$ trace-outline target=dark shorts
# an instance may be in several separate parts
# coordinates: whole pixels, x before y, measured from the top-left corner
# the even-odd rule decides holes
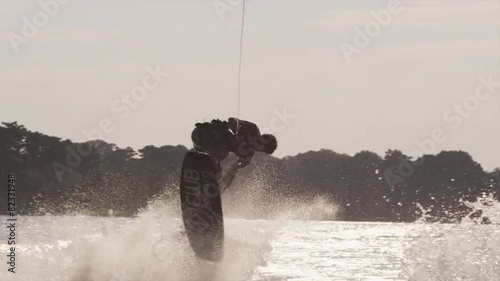
[[[199,148],[203,150],[209,150],[225,144],[225,142],[221,136],[215,132],[207,125],[205,126],[199,126],[195,127],[191,134],[191,138],[195,147],[195,148]]]
[[[219,134],[215,132],[208,126],[198,126],[192,131],[191,138],[193,142],[193,145],[196,151],[203,152],[207,153],[218,161],[220,161],[228,156],[229,152],[227,140],[226,140]]]

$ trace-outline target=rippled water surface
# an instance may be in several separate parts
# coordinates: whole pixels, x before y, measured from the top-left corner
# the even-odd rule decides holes
[[[85,281],[166,280],[170,281],[193,280],[408,280],[500,280],[500,227],[496,225],[461,224],[457,225],[365,223],[300,221],[275,221],[226,219],[226,249],[224,259],[217,264],[198,260],[193,254],[183,233],[180,220],[163,217],[159,212],[147,212],[136,218],[100,218],[79,216],[69,217],[21,217],[17,224],[17,262],[15,275],[7,272],[7,257],[6,232],[2,229],[0,280],[54,280]],[[0,217],[4,223],[7,217]]]

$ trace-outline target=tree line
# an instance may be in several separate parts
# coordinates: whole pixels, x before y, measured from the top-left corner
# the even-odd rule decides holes
[[[308,218],[316,219],[338,219],[354,221],[377,221],[410,222],[420,218],[425,211],[427,220],[446,222],[458,221],[471,214],[471,210],[463,201],[474,202],[486,196],[500,200],[500,168],[488,173],[465,151],[443,151],[436,155],[424,155],[418,159],[412,158],[397,150],[389,150],[382,156],[369,151],[362,151],[352,156],[328,150],[320,150],[279,158],[258,153],[253,163],[241,172],[232,188],[228,191],[227,208],[242,216],[252,218],[270,218],[275,215],[280,204],[289,210],[298,205],[304,206],[313,205],[315,199],[322,198],[327,205],[337,206],[338,210],[335,214],[311,209]],[[178,182],[183,156],[189,149],[183,146],[147,146],[136,151],[129,147],[124,148],[99,140],[77,143],[29,130],[15,122],[0,125],[0,174],[7,187],[7,174],[12,172],[17,174],[17,211],[23,215],[73,214],[134,216],[153,202],[168,204],[178,204]],[[7,215],[7,200],[0,200],[0,214]],[[253,207],[252,212],[245,212],[242,206],[250,202]],[[224,164],[235,160],[231,156]],[[7,192],[6,188],[1,197],[6,198]]]

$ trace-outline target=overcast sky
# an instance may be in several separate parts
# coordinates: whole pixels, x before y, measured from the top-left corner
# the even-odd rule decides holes
[[[364,31],[366,24],[377,27],[372,13],[388,9],[389,1],[275,0],[247,0],[246,21],[243,55],[240,116],[274,132],[280,142],[277,157],[324,148],[352,155],[362,150],[370,150],[382,154],[389,149],[400,149],[407,154],[423,149],[415,143],[433,136],[435,130],[442,130],[436,146],[426,145],[433,152],[459,149],[467,151],[488,170],[500,166],[500,86],[480,86],[480,76],[500,83],[500,12],[499,1],[400,1],[397,14],[393,11],[387,24],[363,46],[355,45],[356,27]],[[236,0],[217,0],[220,10],[214,9],[214,0],[168,0],[106,1],[72,0],[56,9],[53,5],[47,9],[52,12],[46,26],[39,26],[37,32],[27,33],[23,16],[31,22],[36,14],[42,22],[44,10],[37,1],[1,0],[0,9],[0,122],[17,121],[30,129],[76,141],[89,140],[83,132],[99,128],[101,120],[110,120],[103,138],[122,147],[130,146],[136,149],[149,145],[180,144],[190,146],[190,133],[195,122],[215,118],[226,118],[237,114],[237,80],[241,7]],[[141,102],[125,102],[120,98],[142,87],[144,78],[150,82],[144,98]],[[153,88],[147,67],[170,73]],[[348,44],[359,49],[347,59],[340,47]],[[470,103],[463,113],[456,113],[454,104]],[[278,116],[285,108],[290,117],[284,124]],[[483,99],[474,104],[474,95],[478,86]]]

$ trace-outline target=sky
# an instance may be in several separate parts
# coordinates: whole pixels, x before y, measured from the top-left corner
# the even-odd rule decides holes
[[[1,0],[0,12],[0,122],[19,122],[29,129],[75,141],[85,141],[98,137],[122,147],[142,148],[147,145],[191,145],[190,134],[195,122],[233,116],[255,122],[263,131],[275,134],[280,142],[276,155],[280,157],[323,148],[352,155],[362,150],[369,150],[383,155],[389,149],[399,149],[408,154],[437,153],[443,150],[465,150],[488,171],[500,166],[500,2],[496,0],[475,1],[427,0],[415,1],[247,0],[242,52],[240,100],[238,97],[238,76],[242,11],[242,0],[112,0],[106,1],[84,0]]]

